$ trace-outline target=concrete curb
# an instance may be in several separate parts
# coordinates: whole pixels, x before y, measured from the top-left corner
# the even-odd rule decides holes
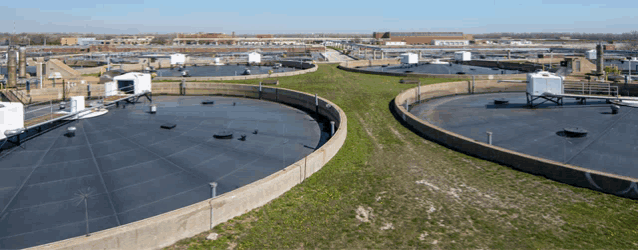
[[[422,136],[457,151],[508,166],[526,172],[543,176],[550,179],[572,185],[612,194],[633,199],[638,199],[638,179],[588,169],[549,160],[524,154],[507,149],[487,144],[443,129],[419,118],[408,112],[404,107],[405,103],[411,104],[415,103],[419,95],[422,100],[450,95],[471,93],[468,82],[450,82],[421,86],[421,93],[417,92],[419,87],[406,90],[397,95],[392,104],[392,112],[396,114],[399,119],[403,119],[404,124]],[[483,92],[516,91],[524,91],[525,86],[506,83],[496,83],[496,81],[476,81],[474,87],[474,93]]]
[[[187,83],[187,93],[194,91],[196,86],[198,92],[204,94],[216,94],[242,96],[257,98],[261,95],[261,99],[278,102],[288,105],[301,107],[311,110],[318,110],[319,114],[323,115],[336,123],[336,130],[334,136],[314,152],[284,169],[262,179],[222,195],[182,208],[136,222],[92,233],[90,237],[81,236],[35,247],[28,249],[156,249],[168,246],[182,239],[190,237],[208,230],[217,225],[265,204],[278,197],[319,170],[336,155],[344,143],[347,136],[347,117],[342,109],[328,100],[318,97],[319,106],[315,106],[315,95],[292,90],[270,87],[263,87],[260,94],[259,86],[249,85],[209,83]],[[153,89],[155,94],[179,94],[179,83],[154,83]]]

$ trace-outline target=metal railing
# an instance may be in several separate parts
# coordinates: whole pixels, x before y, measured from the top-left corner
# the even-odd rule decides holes
[[[24,110],[24,127],[28,129],[39,126],[44,124],[73,116],[79,112],[71,113],[70,111],[72,104],[70,98],[67,99],[53,100],[41,102],[25,105]],[[82,111],[83,112],[106,106],[110,103],[128,99],[135,94],[126,94],[135,86],[133,85],[129,85],[115,90],[107,96],[106,90],[102,94],[96,95],[92,95],[90,100],[92,100],[91,104]],[[85,94],[87,92],[77,92],[81,95]],[[67,96],[73,95],[74,94],[69,92]],[[112,96],[114,98],[106,99]]]
[[[23,105],[27,105],[27,104],[31,103],[31,97],[27,95],[20,91],[16,91],[10,90],[8,91],[15,96]]]
[[[586,82],[564,82],[563,87],[563,93],[568,94],[590,95],[619,96],[618,86],[612,86],[608,83]]]

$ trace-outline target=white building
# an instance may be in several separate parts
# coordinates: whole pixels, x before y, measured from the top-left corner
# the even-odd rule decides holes
[[[414,64],[418,63],[418,55],[414,53],[405,53],[400,55],[402,65],[403,64]]]
[[[457,61],[471,61],[471,52],[463,51],[459,51],[454,53],[454,59]]]
[[[77,38],[77,44],[81,46],[90,45],[92,45],[97,44],[98,40],[97,42],[95,38]]]
[[[176,53],[178,54],[174,54],[170,55],[170,61],[171,65],[181,65],[185,64],[186,58],[187,57],[183,54]]]
[[[391,46],[402,46],[406,45],[406,42],[402,41],[386,41],[385,40],[384,45]]]
[[[256,52],[252,52],[248,54],[248,63],[261,63],[261,54],[260,54]]]
[[[523,40],[502,40],[498,43],[502,44],[513,45],[529,45],[533,43],[531,41]]]
[[[594,60],[598,59],[597,58],[596,50],[588,50],[590,51],[586,51],[585,54],[586,59]]]
[[[433,45],[440,46],[464,46],[469,45],[469,40],[432,40],[431,44]]]

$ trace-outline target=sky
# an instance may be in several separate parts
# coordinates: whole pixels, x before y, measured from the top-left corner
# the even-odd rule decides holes
[[[315,1],[272,1],[233,0],[229,1],[179,1],[109,0],[107,4],[86,0],[49,1],[31,0],[7,0],[0,4],[0,32],[13,32],[15,23],[15,32],[72,32],[106,34],[167,33],[193,33],[197,32],[250,34],[279,33],[367,33],[386,31],[457,31],[472,34],[499,32],[573,32],[596,33],[620,33],[638,29],[638,1],[546,0],[507,1],[500,0],[374,1],[337,1],[333,0]]]

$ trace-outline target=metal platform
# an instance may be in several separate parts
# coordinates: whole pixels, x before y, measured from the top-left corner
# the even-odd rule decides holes
[[[411,112],[419,117],[445,129],[479,141],[486,142],[486,132],[492,132],[493,145],[505,148],[530,155],[604,172],[638,178],[638,169],[635,164],[638,160],[636,152],[638,148],[638,135],[635,130],[638,123],[638,113],[636,108],[621,106],[618,114],[612,114],[612,109],[604,98],[595,99],[584,105],[574,99],[566,99],[561,107],[551,104],[542,104],[533,109],[527,108],[525,92],[518,93],[502,93],[456,96],[431,100],[413,107]],[[564,129],[572,127],[580,128],[588,131],[587,136],[573,138],[565,135]],[[495,105],[493,100],[499,98],[509,98],[509,105]]]
[[[149,114],[149,103],[145,98],[140,102],[110,107],[108,113],[98,117],[61,123],[48,132],[22,143],[22,147],[13,147],[0,153],[0,249],[26,248],[86,234],[85,209],[81,199],[82,193],[90,193],[87,202],[90,233],[144,219],[199,202],[211,197],[210,182],[218,182],[217,194],[222,194],[260,179],[282,169],[307,155],[327,140],[329,134],[323,129],[324,125],[306,113],[277,103],[241,98],[211,97],[156,96],[152,103],[158,107],[155,114]],[[221,130],[227,130],[237,134],[234,139],[221,140],[213,137],[214,133]],[[75,137],[65,136],[69,126],[76,127]],[[173,129],[161,129],[161,124],[174,123]],[[215,105],[201,105],[202,100],[215,100]],[[245,141],[237,140],[245,134]]]

